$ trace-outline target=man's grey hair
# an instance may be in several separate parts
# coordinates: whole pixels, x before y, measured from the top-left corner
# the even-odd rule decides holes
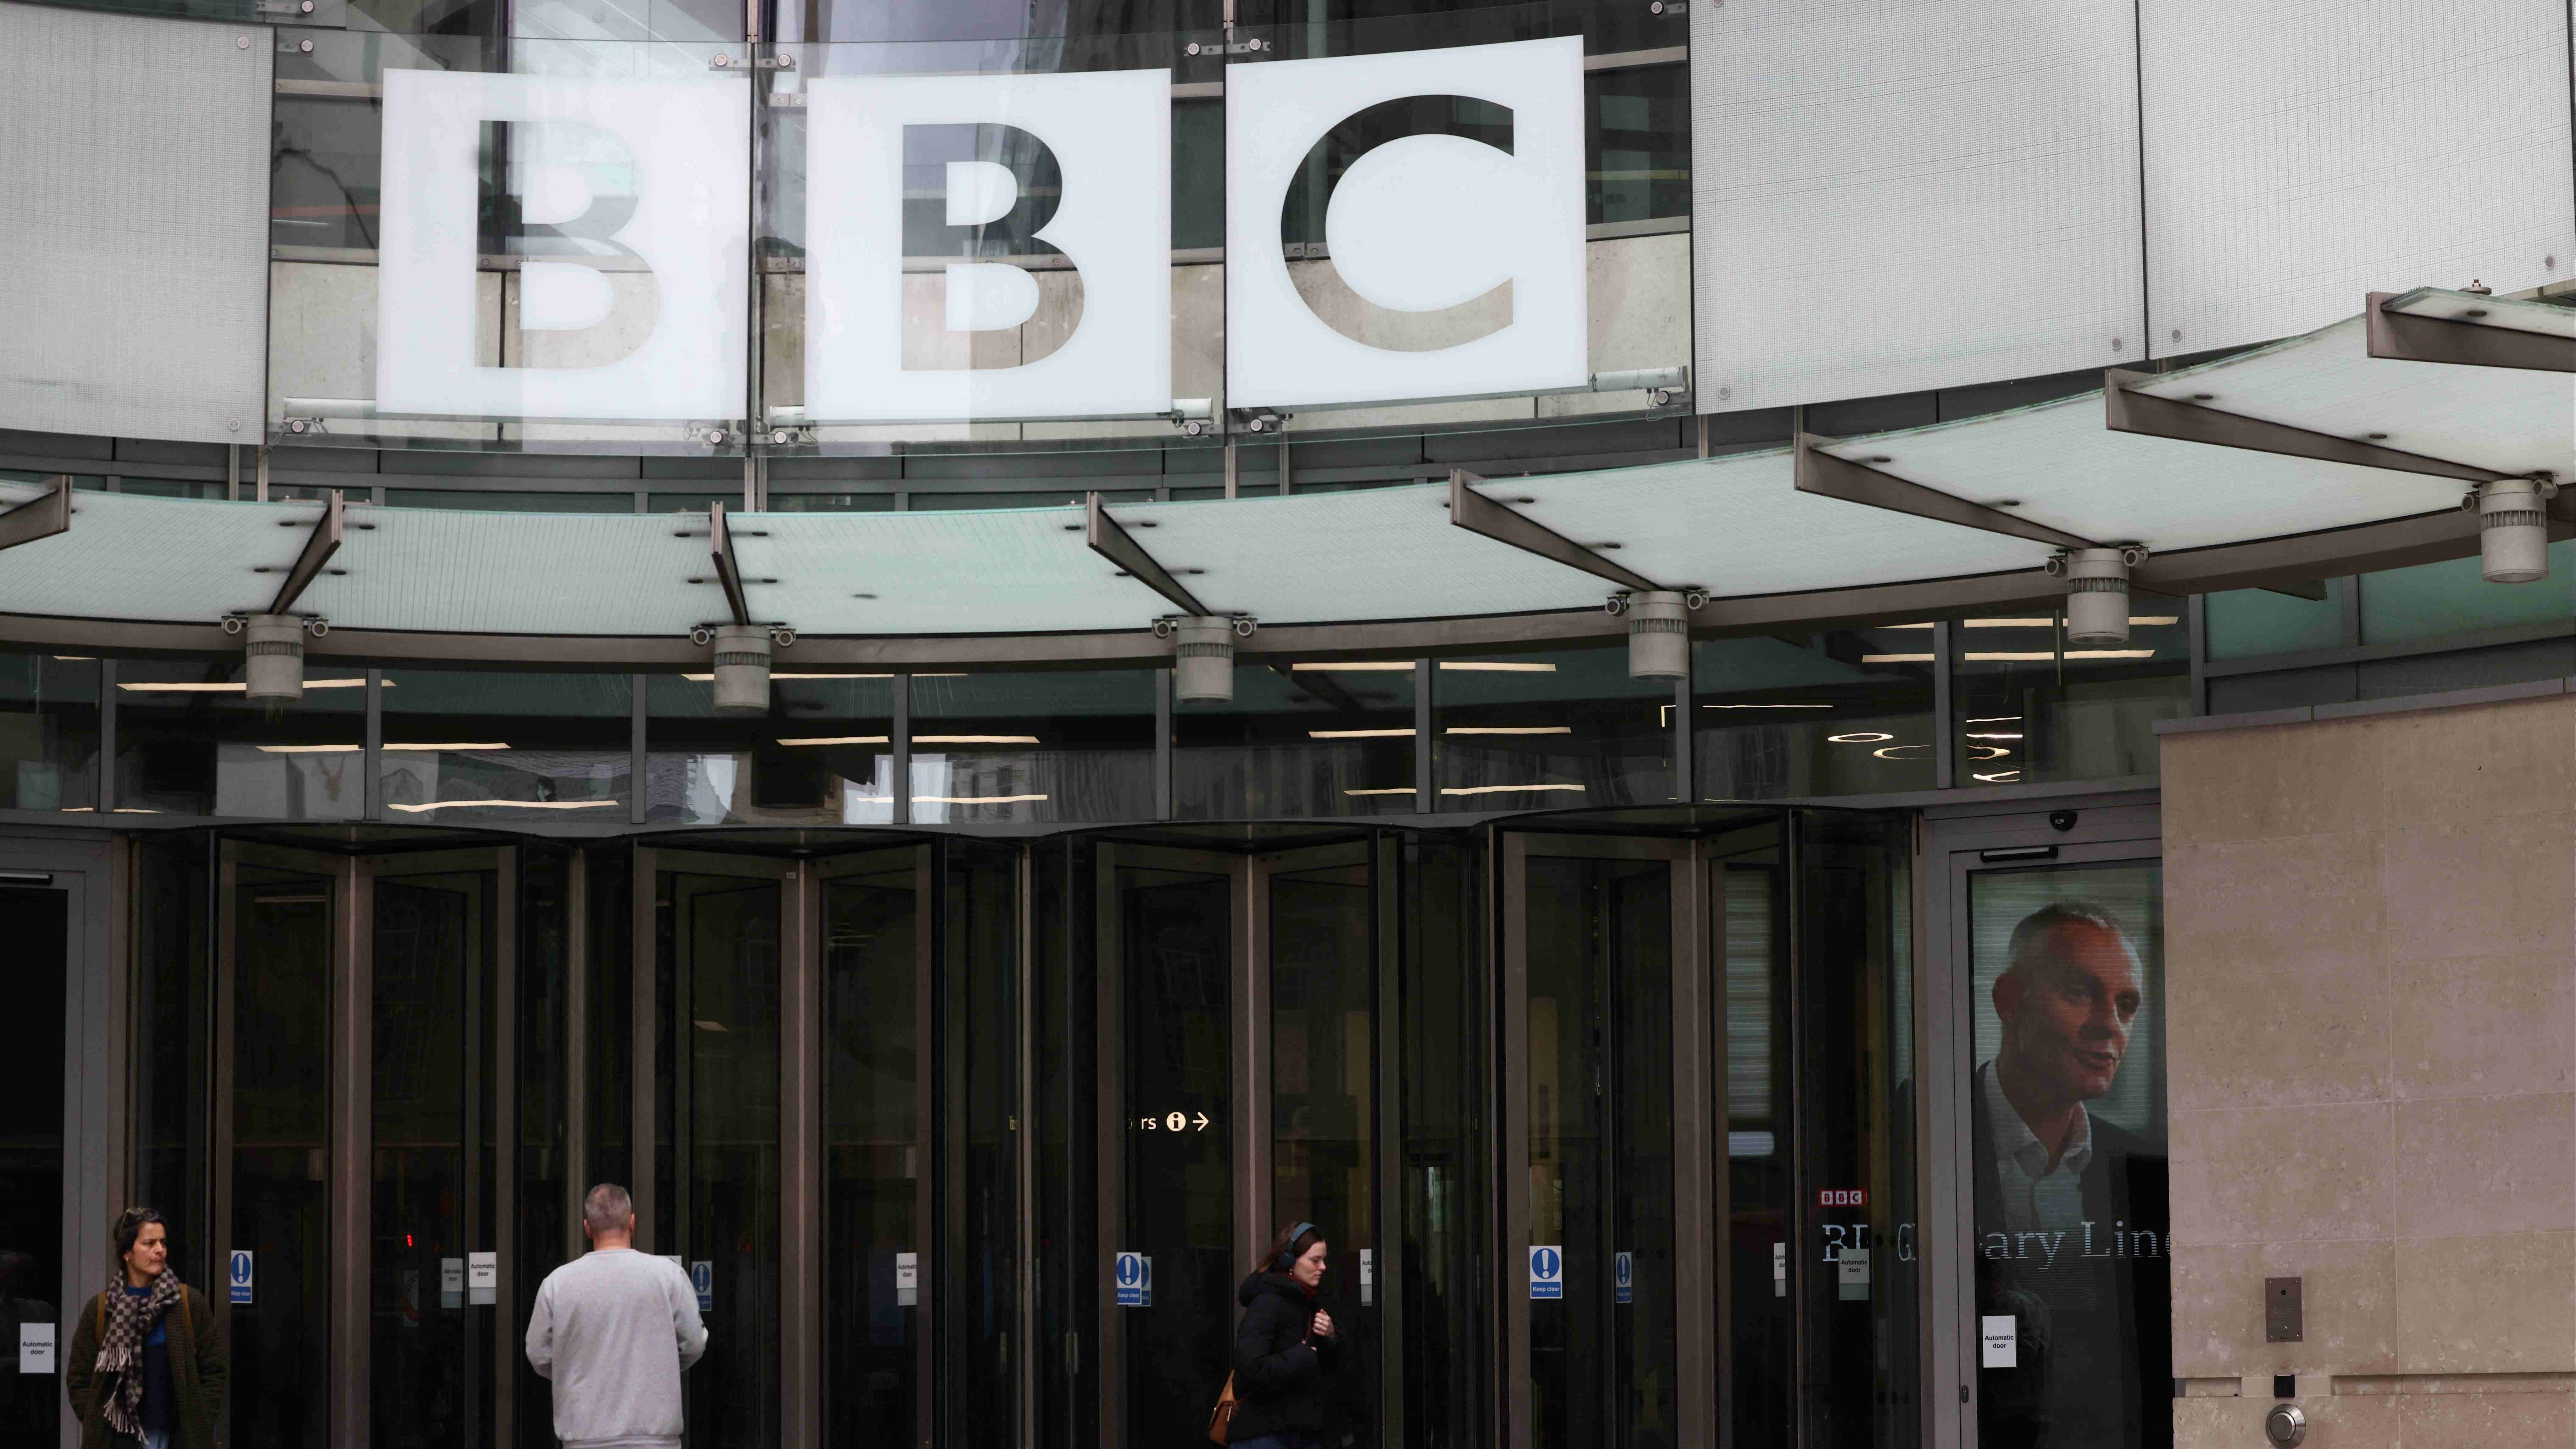
[[[614,1183],[601,1183],[590,1189],[584,1202],[584,1220],[593,1233],[626,1231],[633,1213],[632,1199],[627,1189]]]
[[[2124,926],[2107,910],[2094,904],[2079,902],[2052,902],[2030,913],[2015,926],[2009,941],[2007,976],[2022,975],[2042,951],[2053,946],[2056,934],[2063,928],[2080,924],[2098,927],[2120,942],[2134,959],[2136,952]]]

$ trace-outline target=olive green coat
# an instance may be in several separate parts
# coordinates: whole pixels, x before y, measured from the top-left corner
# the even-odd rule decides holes
[[[172,1449],[214,1449],[228,1382],[227,1356],[205,1298],[183,1285],[179,1302],[164,1317],[173,1403],[169,1427]],[[80,1421],[82,1449],[108,1449],[116,1438],[107,1421],[107,1402],[118,1375],[96,1372],[108,1307],[104,1291],[89,1302],[77,1322],[66,1361],[66,1386],[71,1409]]]

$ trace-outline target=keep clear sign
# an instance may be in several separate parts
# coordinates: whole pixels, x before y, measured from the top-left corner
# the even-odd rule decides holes
[[[1564,1266],[1560,1249],[1557,1245],[1532,1246],[1529,1251],[1529,1295],[1531,1299],[1562,1299],[1564,1292]]]
[[[1150,1257],[1132,1252],[1120,1252],[1115,1255],[1114,1267],[1116,1307],[1150,1307],[1152,1302],[1152,1266]]]
[[[228,1256],[229,1303],[238,1306],[252,1306],[254,1299],[254,1253],[249,1250],[236,1250]]]
[[[1631,1304],[1633,1300],[1634,1273],[1633,1254],[1627,1251],[1621,1251],[1614,1254],[1613,1270],[1614,1274],[1615,1298],[1618,1304]]]

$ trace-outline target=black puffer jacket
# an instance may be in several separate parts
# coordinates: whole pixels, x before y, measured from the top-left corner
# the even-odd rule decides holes
[[[1244,1279],[1237,1296],[1245,1311],[1238,1323],[1232,1361],[1237,1407],[1228,1431],[1228,1442],[1237,1443],[1283,1433],[1300,1433],[1326,1443],[1337,1443],[1343,1422],[1335,1382],[1342,1349],[1339,1340],[1308,1337],[1318,1303],[1293,1276],[1260,1272]]]

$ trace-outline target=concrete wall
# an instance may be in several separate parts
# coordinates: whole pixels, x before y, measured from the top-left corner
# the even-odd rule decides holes
[[[2576,853],[2576,696],[2561,693],[2498,703],[2171,733],[2163,740],[2170,1074],[2174,1336],[2178,1449],[2261,1445],[2276,1374],[2294,1374],[2313,1449],[2439,1449],[2576,1442]],[[2304,1341],[2267,1343],[2261,1304],[2264,1277],[2304,1278]]]

